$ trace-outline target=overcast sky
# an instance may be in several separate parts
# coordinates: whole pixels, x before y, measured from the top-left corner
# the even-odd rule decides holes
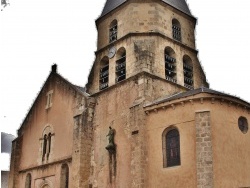
[[[89,1],[81,0],[28,0],[24,1],[16,0],[10,0],[10,5],[0,12],[0,73],[1,77],[0,82],[1,89],[0,100],[0,123],[1,131],[10,133],[16,136],[16,131],[19,127],[33,102],[50,72],[51,66],[54,62],[58,64],[58,72],[74,84],[85,86],[90,69],[94,59],[94,52],[96,49],[96,41],[97,34],[95,26],[95,20],[101,13],[103,7],[106,0],[93,0]],[[192,13],[198,20],[196,31],[197,48],[199,51],[199,58],[204,68],[211,88],[237,96],[247,101],[250,101],[249,74],[250,68],[249,48],[250,40],[249,34],[250,32],[250,0],[187,0]]]

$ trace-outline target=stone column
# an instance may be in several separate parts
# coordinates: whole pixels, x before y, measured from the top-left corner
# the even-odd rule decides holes
[[[74,121],[73,141],[72,168],[72,182],[74,188],[88,188],[92,186],[89,184],[89,180],[91,173],[91,153],[92,141],[93,133],[92,120],[94,104],[93,102],[89,102],[87,108],[79,110],[76,114],[75,112]]]
[[[210,112],[208,111],[204,111],[202,112],[197,112],[196,115],[195,119],[196,127],[196,157],[197,177],[197,188],[212,188],[213,186],[213,159],[212,142],[211,131]]]

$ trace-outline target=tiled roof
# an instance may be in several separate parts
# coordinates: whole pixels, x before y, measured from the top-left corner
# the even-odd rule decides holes
[[[161,0],[164,2],[181,11],[191,16],[193,15],[191,13],[186,2],[186,0]],[[104,16],[105,15],[118,7],[127,1],[128,0],[107,0],[101,15],[100,17]]]
[[[188,92],[183,92],[179,93],[169,96],[164,97],[160,99],[154,101],[144,106],[147,107],[170,101],[187,97],[198,94],[203,93],[205,93],[219,95],[234,98],[234,99],[239,100],[244,103],[248,103],[246,104],[250,105],[248,102],[241,99],[235,96],[234,96],[224,93],[214,90],[204,87],[202,87],[197,89],[186,91]]]

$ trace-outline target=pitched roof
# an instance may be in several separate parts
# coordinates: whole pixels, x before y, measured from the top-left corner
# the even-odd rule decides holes
[[[175,8],[188,15],[192,16],[192,15],[186,2],[186,0],[162,0],[162,2],[164,2]],[[99,18],[100,18],[112,11],[124,3],[128,1],[129,0],[107,0],[101,15]]]
[[[44,83],[41,88],[38,94],[30,108],[22,123],[21,124],[20,128],[18,130],[18,134],[19,136],[19,132],[22,128],[27,118],[36,102],[37,102],[42,91],[42,90],[49,81],[52,76],[55,76],[62,80],[67,84],[73,89],[80,94],[86,97],[87,97],[91,96],[87,93],[85,88],[83,87],[72,84],[72,83],[58,73],[57,72],[57,65],[55,64],[53,65],[52,65],[50,74],[49,75]]]
[[[150,103],[145,105],[144,107],[148,107],[162,103],[187,97],[194,95],[200,94],[201,93],[205,93],[219,95],[233,98],[237,100],[239,100],[244,103],[248,103],[246,104],[250,105],[248,102],[241,99],[235,96],[234,96],[224,93],[214,90],[204,87],[202,87],[197,89],[186,91],[188,92],[183,92],[175,94],[170,96],[166,96],[162,98],[156,100]]]

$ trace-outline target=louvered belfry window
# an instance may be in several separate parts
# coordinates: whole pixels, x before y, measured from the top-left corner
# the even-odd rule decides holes
[[[181,27],[179,21],[175,19],[173,19],[172,24],[172,34],[174,39],[180,41],[181,41]]]
[[[110,26],[109,33],[109,43],[113,42],[117,40],[117,33],[118,31],[117,20],[116,20],[112,21],[112,22]]]
[[[109,77],[109,61],[107,57],[105,57],[101,60],[100,64],[101,68],[100,70],[99,81],[99,89],[102,90],[108,87]]]
[[[177,83],[176,76],[176,59],[172,57],[171,56],[169,52],[168,53],[167,49],[165,49],[165,54],[164,52],[165,60],[165,75],[166,79],[172,82]]]
[[[179,134],[178,130],[174,129],[168,132],[166,136],[166,148],[167,156],[166,154],[167,160],[167,167],[170,167],[180,165],[180,141]]]
[[[126,79],[126,50],[124,49],[116,61],[116,81],[117,83],[125,79]],[[119,53],[119,50],[118,51]]]

